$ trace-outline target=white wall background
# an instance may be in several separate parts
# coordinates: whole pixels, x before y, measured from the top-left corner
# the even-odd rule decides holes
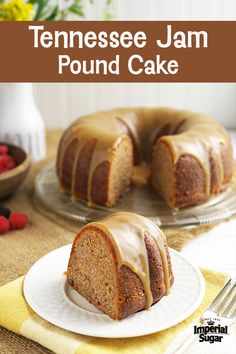
[[[192,110],[207,113],[214,116],[227,127],[236,128],[236,84],[161,84],[145,84],[141,83],[129,84],[77,84],[62,84],[34,84],[34,93],[37,104],[45,120],[47,127],[52,128],[64,128],[78,116],[99,110],[125,106],[167,106]],[[236,0],[113,0],[113,10],[118,19],[125,20],[214,20],[236,20]],[[87,5],[87,19],[98,19],[102,17],[104,6],[104,0],[95,0],[95,6]]]

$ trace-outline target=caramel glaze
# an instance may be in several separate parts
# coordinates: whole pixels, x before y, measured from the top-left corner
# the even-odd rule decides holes
[[[108,236],[116,252],[119,269],[123,265],[128,267],[139,277],[143,284],[146,297],[146,307],[147,309],[152,305],[153,301],[150,282],[148,256],[145,244],[145,232],[148,232],[155,242],[160,252],[162,261],[164,276],[166,295],[170,292],[170,281],[167,257],[165,247],[166,241],[164,233],[154,224],[144,217],[136,214],[125,212],[120,212],[111,215],[98,222],[94,222],[89,224],[101,228]]]
[[[211,170],[209,158],[209,152],[212,148],[218,162],[220,174],[220,182],[223,183],[224,177],[223,165],[221,153],[221,145],[230,144],[229,138],[223,127],[212,118],[206,115],[166,108],[155,108],[151,109],[145,108],[128,109],[124,108],[103,112],[97,113],[79,118],[67,129],[61,142],[57,162],[59,180],[61,181],[62,175],[62,167],[65,153],[67,148],[75,138],[78,142],[78,148],[73,163],[71,190],[72,198],[75,194],[75,178],[76,168],[81,149],[89,139],[96,139],[96,145],[93,151],[92,159],[90,164],[88,181],[87,198],[88,202],[92,204],[91,195],[91,185],[93,173],[99,164],[104,161],[111,161],[112,151],[121,141],[123,136],[129,135],[133,141],[137,155],[136,161],[150,162],[153,144],[159,139],[167,144],[171,150],[174,163],[176,163],[180,156],[187,154],[193,156],[200,164],[205,174],[205,189],[206,197],[209,197],[211,190]]]

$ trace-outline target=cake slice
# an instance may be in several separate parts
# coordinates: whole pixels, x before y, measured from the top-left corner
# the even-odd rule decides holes
[[[68,280],[69,284],[92,304],[115,320],[119,320],[143,309],[148,308],[164,296],[168,294],[174,279],[172,271],[171,262],[165,237],[161,230],[147,219],[139,215],[123,212],[119,212],[112,215],[98,222],[94,222],[87,225],[81,230],[75,239],[72,248],[67,273]]]

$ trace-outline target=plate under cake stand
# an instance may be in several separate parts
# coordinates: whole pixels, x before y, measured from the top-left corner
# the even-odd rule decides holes
[[[219,222],[236,214],[236,187],[232,184],[228,187],[226,191],[215,197],[211,197],[207,202],[199,205],[178,210],[173,210],[167,206],[165,202],[161,200],[155,192],[148,186],[140,188],[133,186],[118,202],[114,207],[106,207],[98,205],[93,205],[92,207],[88,207],[85,201],[72,201],[68,194],[62,194],[59,190],[59,186],[54,163],[51,163],[43,168],[36,177],[35,184],[35,190],[38,197],[45,205],[56,213],[70,219],[86,223],[100,219],[112,213],[122,211],[127,211],[143,215],[148,218],[159,226],[194,226],[204,224]]]

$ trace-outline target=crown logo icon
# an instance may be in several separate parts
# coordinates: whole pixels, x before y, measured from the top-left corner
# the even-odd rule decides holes
[[[210,326],[213,326],[215,322],[211,320],[210,320],[208,322],[207,320],[207,324]]]

